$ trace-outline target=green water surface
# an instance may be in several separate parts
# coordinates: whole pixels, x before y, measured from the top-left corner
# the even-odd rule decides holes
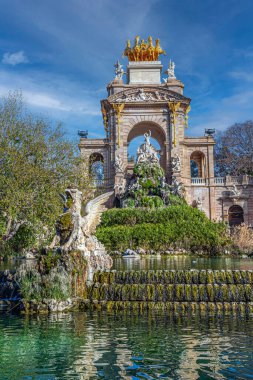
[[[11,315],[0,315],[0,379],[12,380],[21,379],[51,380],[56,379],[134,379],[180,379],[184,380],[205,379],[253,379],[253,318],[247,317],[171,315],[156,315],[125,313],[112,314],[104,313],[83,313],[30,317]]]
[[[197,269],[230,270],[253,270],[253,258],[248,258],[246,259],[226,256],[208,257],[203,257],[187,255],[174,255],[170,256],[158,255],[151,255],[149,256],[127,257],[114,258],[113,262],[114,261],[112,269],[121,270],[158,270],[167,269],[176,270],[193,269]]]

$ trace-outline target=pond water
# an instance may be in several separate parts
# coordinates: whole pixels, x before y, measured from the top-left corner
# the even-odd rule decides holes
[[[123,313],[116,314],[100,313],[83,313],[57,315],[33,317],[26,317],[0,314],[0,379],[10,380],[23,379],[49,380],[58,379],[106,379],[110,380],[119,379],[174,379],[191,380],[198,379],[202,380],[215,379],[253,379],[253,317],[238,317],[187,315],[146,314],[142,315]]]
[[[151,255],[149,256],[145,256],[134,258],[129,258],[125,257],[114,258],[114,263],[112,269],[121,270],[155,270],[170,269],[174,270],[193,269],[214,269],[212,270],[221,269],[228,269],[235,270],[233,269],[246,270],[253,270],[253,258],[246,259],[231,257],[227,257],[223,256],[219,257],[202,257],[186,255],[164,256]]]
[[[137,258],[131,257],[117,257],[113,258],[113,265],[112,269],[125,271],[126,270],[155,270],[170,269],[174,270],[193,269],[226,269],[253,270],[253,258],[248,258],[246,259],[226,256],[210,257],[203,257],[191,255],[172,255],[168,256],[162,255],[148,255],[144,256],[138,256]],[[24,264],[27,268],[31,268],[36,264],[36,260],[11,260],[13,261],[6,262],[0,261],[0,270],[10,269],[14,269]]]

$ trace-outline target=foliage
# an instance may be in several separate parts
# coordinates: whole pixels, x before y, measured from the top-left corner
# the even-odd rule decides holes
[[[101,223],[97,230],[96,234],[99,240],[105,245],[108,250],[118,250],[122,251],[130,247],[134,249],[141,247],[147,250],[153,249],[163,251],[172,248],[183,248],[193,251],[199,250],[212,253],[216,250],[229,244],[229,239],[226,233],[226,228],[224,224],[211,222],[203,212],[184,204],[154,210],[134,209],[114,209],[106,211],[102,215]]]
[[[42,276],[37,272],[31,270],[22,278],[20,283],[21,291],[22,298],[29,300],[35,300],[40,301],[44,299],[48,299],[65,300],[70,297],[71,293],[70,288],[70,284],[67,275],[64,271],[60,272],[55,271],[51,271],[50,275],[46,275]]]
[[[164,207],[165,206],[174,202],[169,199],[174,196],[171,192],[170,186],[166,184],[161,185],[161,181],[163,180],[164,176],[164,172],[160,165],[155,163],[139,163],[134,167],[133,174],[130,184],[127,191],[123,197],[123,207],[127,208],[128,207],[133,208],[137,207],[154,208]]]
[[[157,196],[144,196],[140,199],[139,206],[140,207],[147,207],[151,209],[161,207],[165,206],[161,198]]]
[[[24,225],[21,225],[17,232],[13,237],[11,244],[12,249],[16,252],[18,252],[22,251],[22,249],[30,248],[34,246],[36,241],[36,236],[34,228],[30,225],[26,224],[22,224]]]
[[[133,171],[134,175],[138,177],[142,180],[149,180],[152,184],[152,186],[158,186],[159,184],[160,178],[164,176],[164,172],[160,165],[158,164],[144,163],[140,163],[135,166],[135,167]]]
[[[61,238],[60,244],[64,244],[68,239],[72,231],[73,227],[72,216],[70,212],[66,212],[59,217],[56,223],[56,228]]]
[[[232,234],[232,240],[233,246],[239,250],[241,252],[252,253],[253,251],[253,230],[245,224],[244,223],[240,225],[235,227],[234,228]]]
[[[223,132],[218,132],[216,135],[215,155],[216,169],[216,175],[222,176],[227,175],[240,175],[244,174],[253,175],[253,121],[247,121],[241,124],[239,123],[235,124],[228,128]]]
[[[76,144],[66,139],[61,125],[52,126],[48,121],[29,113],[25,108],[20,94],[14,93],[0,100],[0,155],[1,159],[0,172],[0,242],[3,247],[13,243],[13,247],[18,250],[26,245],[21,243],[22,238],[15,237],[21,227],[20,236],[32,226],[37,239],[45,243],[53,231],[57,216],[62,213],[62,202],[59,196],[67,186],[74,186],[84,191],[84,197],[88,197],[89,189],[89,178],[83,167],[83,163],[79,156]]]
[[[205,216],[205,214],[196,208],[191,207],[186,204],[178,206],[174,205],[169,207],[156,210],[145,210],[138,208],[133,210],[127,209],[116,209],[116,208],[105,211],[101,216],[101,222],[100,227],[106,227],[118,225],[132,225],[144,223],[154,223],[152,224],[167,222],[175,222],[181,220],[181,219],[190,224],[193,219],[199,223],[204,223],[210,220]]]
[[[83,256],[83,252],[78,250],[74,251],[71,251],[64,255],[58,250],[48,250],[43,249],[40,256],[37,267],[31,270],[20,270],[18,275],[20,286],[21,297],[30,300],[34,299],[40,301],[45,298],[49,299],[64,300],[70,297],[85,297],[86,291],[87,269],[87,261]]]

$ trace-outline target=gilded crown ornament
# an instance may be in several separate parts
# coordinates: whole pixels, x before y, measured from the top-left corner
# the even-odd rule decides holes
[[[160,53],[166,55],[165,51],[161,48],[159,39],[156,39],[156,42],[154,46],[152,38],[153,37],[149,36],[147,42],[143,38],[140,43],[140,37],[136,35],[134,45],[131,49],[131,43],[128,39],[127,44],[123,54],[123,58],[124,56],[128,57],[129,61],[157,61],[159,57]]]

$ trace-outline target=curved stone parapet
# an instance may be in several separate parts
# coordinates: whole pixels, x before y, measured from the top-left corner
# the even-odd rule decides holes
[[[93,199],[86,204],[85,209],[86,217],[85,215],[85,220],[87,227],[88,232],[91,234],[95,233],[96,228],[97,226],[100,222],[100,217],[103,211],[107,210],[107,204],[114,193],[115,192],[111,191],[106,193],[105,193]]]

